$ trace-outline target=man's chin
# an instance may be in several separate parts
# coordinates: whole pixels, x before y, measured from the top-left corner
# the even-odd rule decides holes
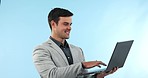
[[[69,39],[69,37],[65,38],[68,39]]]
[[[61,38],[65,39],[69,39],[71,37],[69,36],[64,36]]]
[[[65,38],[65,39],[69,39],[69,36]]]

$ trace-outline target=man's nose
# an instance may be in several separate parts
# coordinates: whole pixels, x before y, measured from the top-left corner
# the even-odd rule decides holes
[[[67,26],[69,27],[67,29],[71,30],[71,26]]]

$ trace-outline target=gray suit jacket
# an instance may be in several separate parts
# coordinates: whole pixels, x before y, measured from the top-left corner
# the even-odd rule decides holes
[[[41,45],[37,46],[34,50],[33,55],[33,61],[41,77],[42,78],[76,78],[78,74],[83,73],[81,72],[85,72],[87,71],[83,69],[82,66],[81,62],[85,61],[84,60],[84,58],[82,50],[80,48],[70,44],[69,46],[72,54],[74,64],[70,65],[69,65],[66,57],[62,50],[61,50],[59,46],[57,46],[50,38],[49,40]]]

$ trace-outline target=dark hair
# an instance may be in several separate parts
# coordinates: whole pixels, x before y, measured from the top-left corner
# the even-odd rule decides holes
[[[73,16],[73,13],[68,10],[61,8],[55,8],[51,10],[48,16],[48,22],[51,30],[52,30],[50,22],[53,20],[56,24],[58,24],[59,18],[60,17],[66,17]]]

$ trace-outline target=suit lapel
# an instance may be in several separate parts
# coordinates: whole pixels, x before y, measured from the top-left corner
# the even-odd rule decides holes
[[[50,44],[50,48],[51,46],[55,51],[59,53],[67,65],[69,65],[69,64],[65,55],[59,46],[58,46],[50,39],[49,38],[48,43]]]
[[[75,48],[69,44],[69,45],[73,59],[73,63],[77,63],[75,62],[80,58],[77,56],[77,52],[76,48]]]

